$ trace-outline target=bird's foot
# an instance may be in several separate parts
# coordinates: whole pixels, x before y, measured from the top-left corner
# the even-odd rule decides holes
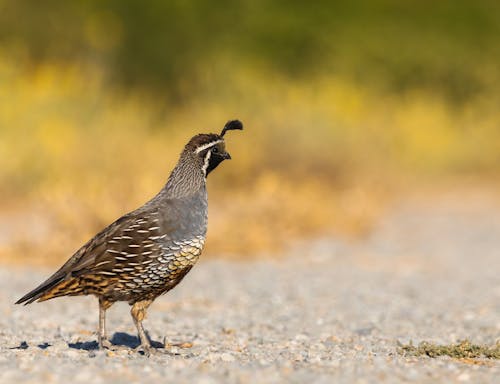
[[[149,357],[152,355],[157,353],[157,351],[156,349],[151,347],[151,345],[147,344],[140,344],[136,349],[137,352],[142,353],[145,357]]]
[[[112,344],[108,339],[103,339],[99,341],[99,348],[102,350],[107,350],[116,352],[119,351],[127,351],[131,349],[126,346]]]
[[[135,350],[140,353],[147,357],[150,357],[154,355],[165,355],[165,354],[169,355],[173,355],[173,353],[167,348],[162,346],[156,347],[154,347],[150,345],[139,345]]]
[[[98,341],[99,347],[99,349],[110,349],[114,346],[113,345],[108,339],[104,338],[100,338]]]

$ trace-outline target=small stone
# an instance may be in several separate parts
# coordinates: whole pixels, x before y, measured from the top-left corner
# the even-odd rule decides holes
[[[179,347],[177,346],[171,346],[169,349],[169,351],[170,353],[175,355],[179,354]]]
[[[295,340],[298,341],[305,341],[309,340],[309,337],[307,335],[303,334],[299,334],[295,336]]]
[[[220,359],[225,362],[233,362],[235,359],[235,357],[230,353],[225,352],[220,355]]]
[[[361,345],[354,345],[354,349],[357,351],[361,351],[365,348]]]
[[[217,361],[220,357],[221,356],[217,353],[209,353],[207,357],[208,361],[213,362]]]
[[[73,350],[70,350],[65,353],[66,357],[71,358],[78,358],[80,355],[81,354],[77,351]]]

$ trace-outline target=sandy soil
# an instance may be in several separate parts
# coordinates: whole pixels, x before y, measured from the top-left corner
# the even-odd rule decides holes
[[[132,350],[138,343],[127,304],[118,304],[109,311],[108,329],[120,351],[99,351],[95,340],[98,314],[96,299],[91,297],[65,298],[26,307],[12,305],[14,301],[46,277],[52,271],[10,267],[0,270],[0,382],[62,383],[71,382],[99,383],[162,382],[216,383],[221,382],[337,382],[354,383],[414,381],[419,382],[494,382],[500,371],[500,361],[488,359],[468,360],[404,356],[398,353],[398,343],[427,341],[448,344],[467,338],[475,343],[493,344],[500,339],[500,207],[485,200],[442,199],[426,202],[414,202],[397,207],[367,239],[353,243],[325,238],[294,245],[282,259],[247,263],[234,263],[226,261],[201,261],[179,287],[154,302],[145,325],[156,345],[167,344],[163,351],[148,358]]]

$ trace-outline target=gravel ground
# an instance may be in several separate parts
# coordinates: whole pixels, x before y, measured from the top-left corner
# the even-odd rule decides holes
[[[145,324],[153,341],[168,343],[165,351],[147,358],[130,349],[138,344],[128,305],[121,303],[112,307],[108,316],[108,329],[114,343],[124,347],[123,351],[105,352],[97,350],[96,337],[98,310],[96,299],[91,297],[63,298],[24,307],[11,304],[48,275],[52,270],[3,269],[0,273],[0,382],[63,383],[145,382],[149,381],[203,383],[234,382],[343,382],[347,383],[392,382],[492,382],[499,375],[500,361],[484,359],[463,361],[449,358],[407,357],[398,353],[398,343],[427,341],[448,344],[467,338],[476,343],[495,344],[500,334],[500,208],[492,203],[451,203],[448,199],[430,204],[414,203],[397,208],[367,239],[354,243],[325,239],[295,245],[283,259],[245,263],[218,261],[201,261],[177,289],[158,299],[152,306]]]

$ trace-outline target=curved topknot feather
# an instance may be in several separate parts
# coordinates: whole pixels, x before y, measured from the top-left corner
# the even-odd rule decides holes
[[[229,120],[225,125],[220,135],[222,137],[225,135],[226,131],[233,130],[243,130],[243,124],[238,120]]]

